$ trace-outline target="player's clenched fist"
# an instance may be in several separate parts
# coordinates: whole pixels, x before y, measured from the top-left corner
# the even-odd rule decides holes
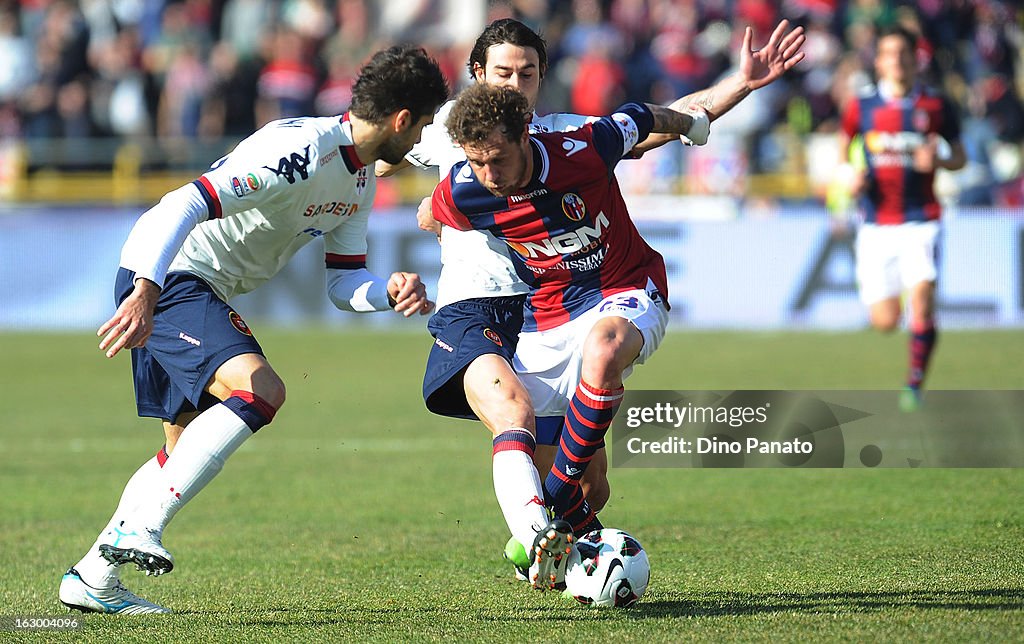
[[[391,275],[387,285],[388,296],[394,303],[394,311],[401,312],[404,316],[409,317],[417,313],[425,315],[433,311],[434,303],[427,299],[426,290],[417,273],[396,272]]]
[[[98,347],[106,352],[106,357],[111,358],[121,350],[144,346],[152,332],[154,311],[160,290],[156,284],[146,279],[140,279],[136,281],[134,290],[120,305],[114,315],[98,329],[97,336],[104,336]]]

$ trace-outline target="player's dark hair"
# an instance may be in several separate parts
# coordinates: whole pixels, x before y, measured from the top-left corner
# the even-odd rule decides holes
[[[908,46],[911,52],[915,52],[917,48],[918,36],[916,34],[905,27],[898,25],[893,25],[883,28],[877,35],[876,43],[880,42],[883,38],[894,36],[902,38]]]
[[[506,43],[525,48],[532,48],[537,52],[539,61],[539,72],[542,79],[547,70],[547,60],[546,43],[539,35],[523,23],[513,19],[506,18],[493,21],[484,30],[477,39],[469,57],[468,66],[469,74],[472,79],[476,78],[475,67],[486,68],[488,50],[493,46]]]
[[[414,122],[425,116],[434,114],[448,98],[448,86],[437,62],[422,49],[406,46],[395,46],[377,52],[361,70],[352,90],[353,94],[350,112],[359,118],[374,123],[380,123],[386,116],[403,109],[408,109],[412,114]]]
[[[479,144],[489,139],[495,128],[500,127],[508,141],[516,141],[521,137],[532,115],[526,96],[514,88],[493,86],[483,83],[472,85],[460,93],[446,120],[446,126],[453,139],[460,144]]]

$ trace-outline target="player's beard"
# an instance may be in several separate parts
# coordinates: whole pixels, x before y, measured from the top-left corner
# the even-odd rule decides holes
[[[378,153],[378,158],[387,163],[393,165],[400,163],[411,149],[411,146],[406,146],[404,141],[398,141],[398,137],[394,137],[389,139],[380,146]]]

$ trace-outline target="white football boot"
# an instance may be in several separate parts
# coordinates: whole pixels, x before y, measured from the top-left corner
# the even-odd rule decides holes
[[[111,614],[168,614],[171,610],[148,601],[127,590],[118,580],[112,588],[95,588],[85,583],[75,569],[71,567],[63,577],[59,589],[59,599],[67,607],[78,611]]]
[[[567,556],[572,550],[574,539],[571,525],[563,520],[555,519],[537,533],[530,554],[531,564],[529,570],[529,580],[533,588],[541,590],[563,590],[565,586],[564,578]]]
[[[122,522],[121,526],[113,527],[114,537],[98,547],[100,553],[110,564],[119,565],[133,563],[147,575],[160,575],[170,572],[174,565],[173,557],[161,544],[161,534],[157,530],[131,527]]]

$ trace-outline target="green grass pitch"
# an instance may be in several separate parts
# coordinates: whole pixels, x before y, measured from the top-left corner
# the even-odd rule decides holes
[[[260,332],[261,341],[289,388],[289,400],[275,422],[242,447],[217,480],[180,514],[164,535],[178,562],[173,574],[157,579],[126,571],[128,587],[177,611],[169,617],[88,617],[82,632],[42,634],[47,640],[80,641],[547,641],[552,642],[721,640],[828,641],[1019,641],[1024,631],[1024,470],[739,470],[611,469],[612,498],[602,516],[606,524],[633,532],[649,551],[654,574],[647,594],[634,609],[598,611],[527,589],[499,556],[507,535],[490,483],[490,441],[481,425],[431,416],[421,407],[420,380],[429,337],[411,333],[337,332],[309,329]],[[60,575],[79,557],[108,517],[129,474],[163,442],[158,423],[135,418],[127,356],[105,360],[91,334],[0,334],[3,376],[0,423],[0,615],[64,615],[56,595]],[[828,388],[891,388],[899,385],[905,368],[906,338],[901,335],[670,333],[659,353],[626,384],[648,389]],[[944,333],[929,383],[935,388],[1024,389],[1024,337],[1018,332]]]

